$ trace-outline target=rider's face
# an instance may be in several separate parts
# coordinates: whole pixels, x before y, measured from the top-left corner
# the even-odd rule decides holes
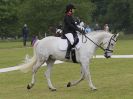
[[[76,12],[74,11],[76,10],[72,9],[72,13]]]

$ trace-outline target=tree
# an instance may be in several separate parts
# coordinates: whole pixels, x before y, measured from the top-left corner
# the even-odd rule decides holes
[[[14,36],[12,34],[16,33],[16,27],[15,27],[18,20],[17,14],[17,10],[16,5],[18,5],[20,3],[19,0],[1,0],[0,3],[0,35],[1,37]]]
[[[129,18],[130,14],[130,10],[129,3],[126,1],[116,1],[114,2],[108,6],[108,13],[106,15],[108,19],[108,21],[111,25],[112,24],[114,30],[117,31],[125,31],[126,32],[128,28],[129,26],[130,28],[130,22]]]
[[[95,18],[95,20],[103,26],[103,24],[108,23],[110,26],[112,31],[117,32],[122,31],[126,33],[128,33],[132,31],[133,23],[132,25],[133,21],[132,19],[133,13],[133,1],[131,0],[100,0],[102,1],[96,0],[92,0],[93,3],[96,4],[97,9],[94,11],[93,15]]]
[[[34,34],[38,35],[38,33],[42,33],[40,34],[44,35],[44,32],[48,32],[49,27],[54,26],[60,22],[64,21],[63,20],[66,5],[71,2],[68,2],[68,0],[27,0],[29,1],[25,1],[21,7],[22,10],[20,12],[20,17],[22,24],[26,23],[30,26],[31,32],[32,34],[30,35]],[[76,11],[76,16],[79,16],[82,20],[91,22],[91,14],[93,11],[95,7],[89,0],[83,0],[85,1],[79,0],[73,0],[72,3],[74,3],[77,8]]]
[[[73,0],[70,2],[70,0],[1,0],[0,3],[0,37],[11,36],[21,36],[21,30],[22,28],[25,23],[29,26],[30,30],[30,35],[37,35],[41,33],[41,35],[44,35],[45,32],[48,32],[49,27],[54,26],[55,26],[59,23],[63,22],[64,12],[65,12],[65,8],[68,3],[73,3],[76,7],[77,8],[76,11],[75,16],[79,16],[85,22],[90,24],[92,21],[92,12],[94,11],[95,7],[95,5],[89,0]]]

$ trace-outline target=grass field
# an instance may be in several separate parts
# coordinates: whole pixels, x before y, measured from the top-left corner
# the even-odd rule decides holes
[[[133,94],[132,96],[133,88],[133,59],[92,59],[91,63],[90,65],[93,82],[98,89],[97,91],[91,91],[88,85],[86,80],[85,80],[78,85],[73,87],[69,88],[66,87],[67,82],[78,79],[80,74],[80,66],[77,64],[69,63],[59,64],[54,66],[52,74],[52,80],[54,85],[57,89],[57,91],[56,92],[52,92],[48,89],[46,79],[44,76],[44,72],[46,68],[47,67],[43,67],[38,71],[37,76],[37,80],[36,85],[32,88],[34,89],[28,90],[26,88],[27,84],[31,81],[31,72],[30,72],[26,74],[22,73],[19,71],[15,71],[4,73],[0,73],[0,99],[133,99]],[[26,54],[32,55],[32,48],[27,47],[27,48],[22,47],[22,42],[0,42],[0,68],[2,68],[14,66],[20,64],[23,60]],[[133,54],[133,45],[132,47],[133,40],[119,40],[114,51],[114,54],[118,54],[128,55]],[[96,54],[103,54],[102,50],[98,50]]]

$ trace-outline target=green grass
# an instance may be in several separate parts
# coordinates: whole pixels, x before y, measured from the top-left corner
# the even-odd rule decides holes
[[[32,48],[30,47],[23,47],[22,42],[0,42],[0,65],[1,69],[3,67],[8,67],[17,65],[21,63],[22,63],[22,62],[24,59],[26,54],[28,54],[32,56]],[[28,41],[28,46],[30,46],[29,42]]]
[[[91,91],[86,80],[82,81],[79,85],[69,88],[66,87],[67,82],[78,79],[80,74],[80,66],[79,64],[67,63],[55,65],[54,66],[52,74],[52,79],[53,85],[57,88],[57,92],[52,92],[48,89],[46,79],[44,76],[44,72],[46,69],[46,67],[42,67],[37,73],[37,78],[36,85],[32,88],[34,89],[28,90],[26,88],[27,84],[31,81],[31,72],[30,72],[26,74],[22,73],[19,71],[15,71],[4,73],[0,73],[0,99],[132,99],[133,97],[132,93],[133,91],[133,59],[92,59],[90,66],[93,82],[98,89],[99,90],[95,92]],[[16,42],[5,43],[7,45],[3,45],[4,41],[3,43],[0,43],[0,68],[8,67],[16,65],[22,62],[24,58],[27,53],[31,55],[32,55],[32,48],[23,48],[20,42]],[[133,49],[132,44],[133,40],[119,40],[117,43],[114,53],[117,54],[133,54]],[[104,53],[100,50],[97,51],[98,55]]]
[[[4,42],[0,42],[0,49],[8,49],[11,48],[9,49],[19,48],[23,48],[23,42],[13,42],[8,41]],[[29,41],[28,43],[27,41],[27,47],[30,47],[31,46]]]
[[[119,54],[128,55],[133,54],[133,45],[132,47],[133,40],[118,40],[116,46],[115,51],[114,49],[114,54]]]
[[[120,33],[119,34],[119,39],[124,40],[130,40],[128,39],[132,40],[133,38],[133,34],[123,34],[122,32]]]

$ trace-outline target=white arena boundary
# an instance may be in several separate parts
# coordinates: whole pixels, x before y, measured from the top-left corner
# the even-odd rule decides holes
[[[0,73],[2,73],[11,71],[18,70],[19,66],[14,67],[4,68],[0,69]],[[112,55],[111,58],[133,58],[133,55]],[[96,55],[94,56],[92,57],[94,58],[106,58],[102,55]],[[57,64],[63,63],[63,61],[60,61],[58,60],[54,63]],[[46,66],[46,64],[42,65],[45,66]]]
[[[112,55],[111,58],[133,58],[133,55]],[[94,58],[106,58],[102,55],[96,55],[94,56],[92,57]]]
[[[19,66],[15,66],[15,67],[4,68],[0,69],[0,73],[1,73],[12,71],[20,69],[19,68]],[[54,63],[57,64],[63,63],[63,61],[60,61],[58,60]],[[46,66],[46,63],[42,65],[42,66]]]

